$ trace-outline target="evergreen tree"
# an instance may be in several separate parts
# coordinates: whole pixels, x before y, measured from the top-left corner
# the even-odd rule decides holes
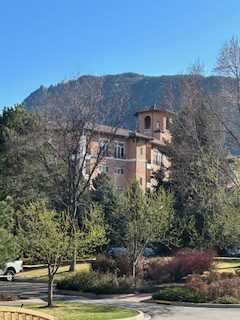
[[[219,201],[219,192],[223,187],[227,187],[229,174],[228,175],[227,153],[224,147],[225,137],[222,133],[221,127],[208,105],[200,100],[194,105],[185,107],[180,114],[174,121],[171,129],[172,135],[172,141],[167,148],[168,155],[171,161],[170,177],[172,188],[176,196],[176,207],[183,223],[186,228],[183,236],[185,245],[189,245],[192,241],[197,245],[201,245],[204,241],[203,237],[206,236],[205,224],[206,218],[212,211],[212,204]],[[193,225],[196,230],[196,235],[194,241],[192,236],[192,232]]]
[[[14,204],[15,208],[19,208],[24,203],[35,199],[45,193],[46,181],[44,181],[42,168],[37,158],[29,147],[34,135],[37,134],[37,129],[38,115],[28,112],[22,105],[17,105],[12,108],[5,108],[0,118],[0,199],[4,199],[8,196],[11,196],[15,199]]]
[[[12,198],[8,197],[3,201],[0,201],[0,256],[0,268],[4,268],[4,264],[7,262],[11,261],[16,258],[16,254],[17,250],[15,239],[13,233],[13,224],[14,226],[13,214],[14,210],[13,209],[13,202]]]
[[[91,192],[91,200],[101,206],[104,212],[105,220],[109,227],[110,231],[109,237],[110,237],[111,244],[117,244],[118,240],[119,229],[117,233],[116,231],[117,199],[117,194],[114,186],[111,180],[111,178],[104,173],[100,173],[93,181],[93,188]]]

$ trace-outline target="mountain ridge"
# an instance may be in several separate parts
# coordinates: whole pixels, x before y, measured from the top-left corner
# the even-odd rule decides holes
[[[126,114],[123,120],[123,127],[131,129],[135,128],[135,119],[134,114],[138,109],[142,109],[154,104],[158,104],[165,108],[178,112],[181,108],[183,103],[183,94],[182,90],[183,82],[190,82],[193,76],[189,75],[172,75],[150,76],[129,72],[113,75],[96,76],[92,75],[83,75],[76,79],[63,82],[47,87],[41,86],[27,97],[23,102],[26,108],[40,108],[52,102],[57,103],[58,99],[66,98],[71,99],[72,94],[80,98],[83,93],[88,90],[88,85],[97,92],[101,89],[101,106],[111,103],[115,104],[121,101],[127,101],[124,107]],[[200,76],[199,79],[205,95],[213,94],[216,96],[220,94],[223,87],[232,87],[234,80],[230,78],[215,76],[204,77]]]

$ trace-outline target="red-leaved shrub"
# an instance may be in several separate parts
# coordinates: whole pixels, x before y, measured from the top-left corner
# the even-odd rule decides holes
[[[127,275],[131,275],[131,264],[129,256],[126,254],[121,254],[123,255],[119,255],[112,257],[111,257],[104,255],[99,255],[97,256],[95,261],[92,262],[92,266],[91,267],[93,271],[96,271],[100,273],[113,273],[119,276]]]
[[[239,277],[234,276],[234,274],[232,278],[225,278],[226,274],[222,275],[216,272],[210,272],[209,274],[197,275],[197,274],[189,276],[187,279],[187,287],[196,291],[206,296],[210,300],[214,300],[220,297],[229,296],[237,298],[240,298],[240,281]]]
[[[145,274],[145,278],[149,279],[158,283],[178,281],[189,274],[197,273],[198,274],[211,270],[214,262],[214,258],[216,255],[215,251],[208,249],[190,249],[188,248],[180,250],[175,254],[171,260],[164,264],[155,262],[149,262],[148,270],[146,270]]]
[[[91,267],[93,271],[97,271],[101,273],[116,273],[117,269],[117,265],[116,260],[111,257],[109,257],[105,255],[98,255],[95,261],[93,261]]]
[[[216,255],[216,251],[209,249],[192,249],[186,248],[188,249],[183,249],[178,251],[175,255],[173,259],[169,264],[172,269],[172,275],[175,280],[180,280],[189,274],[197,273],[198,274],[202,274],[204,271],[208,271],[212,269],[214,263],[214,259]]]
[[[118,275],[120,276],[127,275],[131,275],[132,273],[131,263],[129,255],[125,253],[126,254],[117,255],[115,258],[118,270]]]
[[[147,273],[147,271],[149,267],[149,259],[143,256],[141,256],[138,260],[136,268],[136,272],[138,277],[140,278],[144,278],[146,273]]]

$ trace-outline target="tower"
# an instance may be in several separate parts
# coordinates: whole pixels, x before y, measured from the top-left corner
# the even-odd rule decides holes
[[[161,141],[162,142],[169,142],[171,139],[171,137],[169,129],[172,122],[172,118],[174,114],[175,113],[171,111],[163,108],[155,104],[149,108],[139,111],[135,113],[135,116],[137,116],[137,131],[144,135],[152,137]]]

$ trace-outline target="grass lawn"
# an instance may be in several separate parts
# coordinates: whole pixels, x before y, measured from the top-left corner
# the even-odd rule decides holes
[[[216,259],[216,269],[221,272],[231,272],[235,270],[240,269],[240,258],[222,257],[220,257]]]
[[[28,305],[23,307],[26,308],[36,310],[47,314],[52,315],[58,320],[103,320],[118,319],[136,316],[137,312],[133,310],[122,309],[120,308],[110,307],[92,304],[76,302],[56,302],[55,307],[51,308],[44,307],[41,305]]]
[[[40,268],[42,269],[37,269],[29,271],[25,271],[21,272],[16,276],[18,277],[38,277],[44,279],[46,278],[47,280],[47,268]],[[59,280],[69,274],[68,270],[69,268],[68,264],[67,266],[61,266],[58,271],[58,272],[55,277],[56,280]],[[78,263],[76,267],[77,270],[75,271],[88,271],[90,266],[90,264],[88,263]]]

